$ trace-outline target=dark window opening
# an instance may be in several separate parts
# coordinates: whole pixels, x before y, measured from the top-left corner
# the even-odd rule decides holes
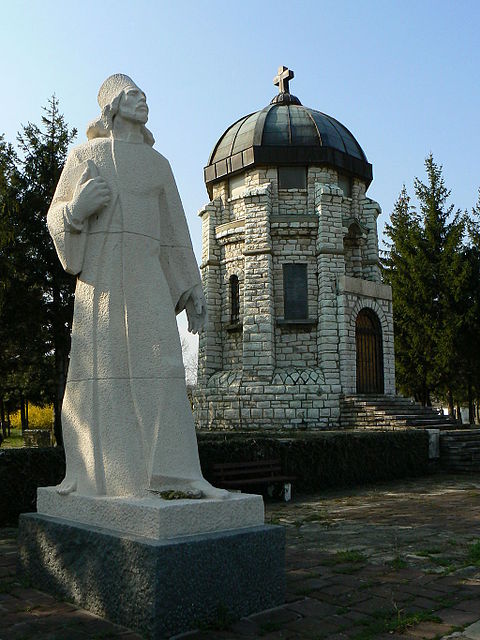
[[[308,319],[308,297],[307,274],[307,264],[283,264],[283,271],[284,295],[284,317],[286,320],[295,319]]]
[[[306,185],[307,171],[306,167],[284,166],[286,167],[278,167],[278,183],[279,189],[306,189]]]
[[[346,175],[342,174],[338,174],[338,185],[340,189],[342,189],[343,193],[345,197],[351,197],[352,195],[352,181],[350,177]]]
[[[239,281],[237,275],[232,275],[229,280],[230,286],[230,320],[231,324],[239,322],[240,305],[239,288]]]

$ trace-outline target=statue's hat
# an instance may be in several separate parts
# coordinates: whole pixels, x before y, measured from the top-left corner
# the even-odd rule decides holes
[[[120,92],[128,87],[138,87],[134,81],[128,76],[124,74],[113,74],[106,79],[102,84],[99,90],[98,97],[98,103],[102,110],[103,110],[105,106],[111,104],[116,97],[120,94]]]

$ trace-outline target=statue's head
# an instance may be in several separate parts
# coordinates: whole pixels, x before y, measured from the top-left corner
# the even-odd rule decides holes
[[[145,127],[148,117],[148,109],[144,92],[140,89],[130,77],[124,74],[113,74],[102,83],[98,95],[98,102],[101,109],[101,116],[90,123],[87,129],[87,138],[92,139],[100,137],[108,137],[113,129],[114,118],[118,115],[139,123],[146,143],[153,146],[154,142],[153,134]]]

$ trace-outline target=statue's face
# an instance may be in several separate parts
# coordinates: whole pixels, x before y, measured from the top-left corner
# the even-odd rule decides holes
[[[127,87],[124,91],[120,100],[117,114],[128,120],[145,124],[148,120],[148,108],[146,102],[146,96],[138,87]]]

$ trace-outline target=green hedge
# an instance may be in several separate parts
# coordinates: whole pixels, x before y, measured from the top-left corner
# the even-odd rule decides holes
[[[380,432],[356,431],[304,434],[291,437],[257,435],[215,434],[199,433],[199,445],[202,468],[206,477],[211,479],[212,464],[220,462],[236,462],[260,459],[281,458],[284,473],[298,477],[293,489],[306,492],[320,490],[324,488],[347,486],[397,478],[428,474],[428,435],[424,430]]]
[[[47,447],[49,448],[34,448],[0,449],[0,526],[11,525],[16,525],[19,513],[36,511],[36,487],[55,485],[61,481],[65,474],[65,463],[63,449],[59,448]]]
[[[201,462],[204,475],[211,480],[212,465],[219,462],[234,462],[281,458],[284,473],[297,476],[293,491],[311,492],[333,487],[349,486],[397,478],[422,475],[428,473],[428,434],[423,431],[402,431],[384,432],[353,431],[310,434],[304,432],[295,436],[279,434],[200,433],[198,437]],[[24,448],[0,450],[0,525],[15,524],[21,512],[35,511],[36,487],[58,484],[64,478],[65,468],[63,450],[59,448]]]

